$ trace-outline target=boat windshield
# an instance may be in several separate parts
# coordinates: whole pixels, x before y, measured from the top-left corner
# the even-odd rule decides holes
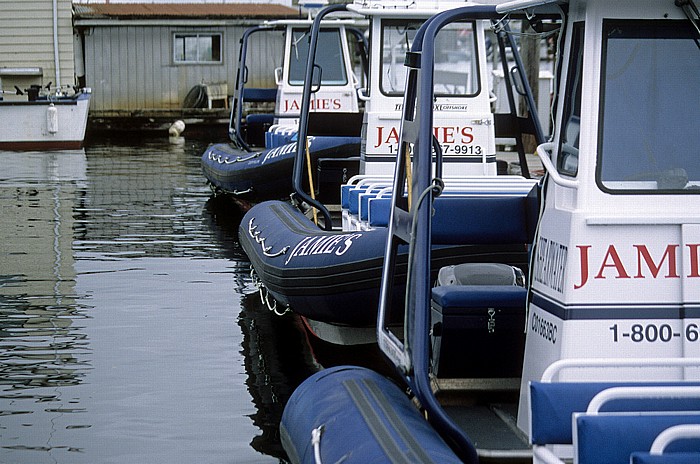
[[[700,193],[700,87],[700,43],[698,33],[688,21],[632,21],[609,20],[604,22],[600,102],[600,123],[597,174],[597,181],[602,189],[609,192],[670,193]]]
[[[452,23],[440,31],[437,36],[435,46],[434,75],[435,96],[473,96],[479,92],[479,80],[474,28],[474,23]],[[406,82],[406,70],[404,63],[406,53],[410,48],[416,33],[423,21],[384,20],[382,24],[382,45],[383,43],[381,86],[382,93],[392,96],[403,96]]]
[[[321,67],[321,85],[346,85],[348,81],[345,64],[340,29],[322,29],[319,33],[318,43],[320,44],[316,52],[315,63]],[[309,46],[310,32],[306,29],[293,29],[292,34],[291,53],[289,71],[289,85],[300,86],[304,84]]]

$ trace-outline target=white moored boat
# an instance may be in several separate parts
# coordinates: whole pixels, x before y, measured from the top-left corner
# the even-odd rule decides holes
[[[18,90],[19,97],[14,96],[0,100],[0,149],[11,150],[53,150],[82,148],[85,137],[91,93],[90,89],[80,89],[71,94],[55,93],[41,94],[40,86],[33,86],[25,91]]]

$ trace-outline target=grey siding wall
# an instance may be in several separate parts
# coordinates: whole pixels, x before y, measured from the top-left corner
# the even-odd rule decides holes
[[[3,88],[10,90],[17,84],[21,87],[36,84],[57,83],[54,60],[53,21],[53,0],[0,0],[0,62],[0,67],[42,67],[43,77],[24,77],[2,76]],[[58,35],[61,85],[75,85],[74,66],[72,16],[72,0],[58,0]]]
[[[86,84],[93,89],[91,112],[107,112],[115,110],[164,110],[181,108],[185,97],[192,87],[201,83],[227,82],[230,96],[234,93],[241,35],[247,26],[194,27],[190,26],[95,26],[85,30],[85,48]],[[214,32],[222,34],[222,63],[208,64],[174,64],[173,59],[173,34],[183,32]],[[281,64],[283,43],[281,33],[273,37],[268,35],[253,42],[249,55],[250,85],[274,86],[273,68]],[[265,76],[264,80],[257,80],[257,76]]]

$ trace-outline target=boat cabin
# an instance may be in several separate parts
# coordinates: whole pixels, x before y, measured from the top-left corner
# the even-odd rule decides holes
[[[700,48],[700,21],[687,2],[642,0],[633,2],[593,1],[569,1],[564,39],[555,135],[551,142],[541,145],[537,151],[547,172],[542,212],[532,253],[527,338],[520,402],[519,427],[528,431],[527,384],[540,378],[547,367],[558,360],[574,358],[700,358],[699,338],[700,310],[700,163],[698,159],[700,107]],[[675,367],[642,368],[634,365],[615,369],[613,377],[628,381],[700,379],[700,370]],[[610,369],[590,368],[564,371],[559,379],[597,380],[610,378]]]
[[[452,24],[441,32],[438,39],[440,51],[434,64],[435,88],[433,108],[434,118],[434,135],[445,157],[445,177],[472,175],[496,175],[494,120],[491,108],[489,88],[490,79],[486,53],[485,21],[474,21]],[[406,81],[405,59],[418,30],[425,20],[439,12],[465,5],[465,2],[357,0],[347,8],[370,19],[370,34],[372,38],[368,86],[360,91],[360,98],[365,102],[364,143],[361,155],[360,174],[392,176],[399,147],[399,135]]]
[[[237,80],[237,88],[229,129],[231,139],[247,146],[264,146],[268,148],[290,142],[296,133],[301,109],[301,98],[305,81],[311,19],[270,21],[247,30],[242,37]],[[322,113],[358,113],[360,109],[357,96],[357,89],[363,79],[362,60],[356,55],[364,53],[362,23],[351,19],[336,19],[325,22],[320,33],[323,46],[318,53],[312,81],[314,88],[310,111]],[[245,86],[248,80],[248,46],[250,38],[262,34],[284,34],[284,53],[281,65],[275,69],[275,88],[250,88]],[[275,108],[268,112],[271,105]]]

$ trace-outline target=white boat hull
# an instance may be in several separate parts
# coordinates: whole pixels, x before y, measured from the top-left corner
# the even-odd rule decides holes
[[[74,149],[82,147],[85,136],[90,98],[90,92],[81,92],[72,97],[64,97],[50,100],[40,99],[33,101],[0,101],[0,149],[11,150],[19,150]]]

